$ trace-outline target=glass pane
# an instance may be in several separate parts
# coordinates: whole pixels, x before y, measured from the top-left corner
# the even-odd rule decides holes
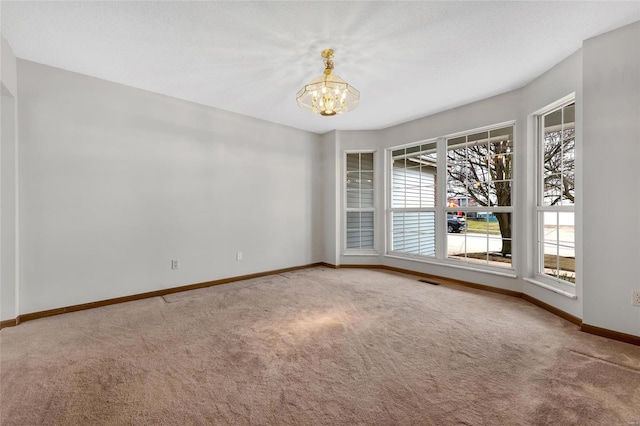
[[[559,267],[558,278],[571,283],[575,283],[575,214],[572,212],[560,212],[558,215],[558,265]]]
[[[406,187],[405,195],[406,205],[407,208],[415,208],[420,206],[420,187],[416,186]]]
[[[509,126],[503,128],[491,130],[489,133],[492,141],[513,141],[513,126]]]
[[[459,165],[453,165],[447,168],[447,198],[454,198],[460,196],[467,197],[467,168],[463,166]]]
[[[469,144],[475,144],[479,143],[486,142],[488,138],[488,131],[483,131],[485,132],[481,132],[469,135],[467,139]]]
[[[539,244],[541,263],[539,272],[554,278],[573,283],[575,282],[575,213],[571,212],[544,212],[540,214],[540,222],[543,231],[542,240]]]
[[[544,266],[544,274],[557,279],[571,283],[575,283],[575,255],[573,252],[572,256],[561,256],[552,253],[552,248],[545,245]]]
[[[447,236],[447,250],[448,258],[458,260],[464,260],[466,257],[466,235],[462,233],[458,234],[453,233],[449,233]]]
[[[560,129],[562,122],[562,110],[556,110],[544,116],[544,122],[543,124],[545,133],[556,131]]]
[[[361,216],[360,221],[361,219],[361,223],[360,225],[362,229],[373,229],[374,227],[374,213],[372,212],[364,212],[360,213]]]
[[[562,175],[558,174],[551,174],[544,177],[543,182],[543,205],[548,206],[561,205],[562,197]]]
[[[462,197],[458,196],[459,197],[451,197],[447,199],[447,207],[449,208],[456,209],[456,211],[461,211],[460,208],[468,206],[470,204],[469,201],[466,197]]]
[[[419,151],[420,151],[420,146],[413,146],[411,147],[407,147],[406,149],[406,153],[407,155],[415,153]]]
[[[347,212],[347,229],[360,229],[361,225],[360,212]]]
[[[419,254],[426,256],[435,256],[435,212],[419,212],[419,220],[420,224],[419,229],[420,236],[419,237]]]
[[[392,172],[392,191],[397,191],[403,194],[403,189],[406,184],[404,161],[405,160],[394,160]]]
[[[355,153],[356,154],[347,154],[347,171],[358,171],[360,167],[359,162],[359,154]]]
[[[363,171],[372,171],[374,170],[373,159],[373,153],[364,153],[360,154],[360,170]]]
[[[512,257],[509,255],[505,255],[504,252],[511,252],[512,239],[508,238],[496,238],[490,236],[488,240],[489,253],[487,257],[488,261],[491,266],[508,268],[512,267]]]
[[[479,234],[466,234],[466,256],[475,259],[481,259],[486,261],[487,255],[488,241],[487,237]]]
[[[361,190],[361,200],[360,198],[362,208],[365,208],[374,207],[373,190]]]
[[[487,245],[489,257],[489,260],[498,260],[494,257],[498,256],[502,256],[503,246],[511,243],[511,239],[503,239],[498,236],[493,235],[489,235],[487,239]],[[504,257],[509,259],[508,256],[504,256]]]
[[[393,212],[392,215],[392,232],[402,232],[404,221],[404,213],[400,212]]]
[[[398,149],[400,150],[396,150],[392,151],[392,158],[397,159],[395,158],[401,157],[405,155],[405,150],[403,149]]]
[[[423,144],[420,149],[422,153],[424,158],[430,160],[435,161],[437,157],[437,142],[430,142],[432,143]]]
[[[563,175],[562,184],[562,205],[567,206],[574,205],[575,199],[575,188],[574,184],[575,180],[575,176],[572,171]]]
[[[463,146],[459,147],[449,148],[447,152],[447,163],[454,164],[460,164],[465,162],[467,157],[467,149]]]
[[[407,167],[405,170],[405,184],[407,185],[414,186],[418,186],[420,183],[420,168],[419,166],[417,167]]]
[[[404,228],[405,232],[418,232],[419,228],[419,212],[404,212]]]
[[[403,252],[415,254],[419,254],[419,238],[420,220],[419,213],[415,212],[405,212],[403,215],[403,225],[402,229],[403,233]]]
[[[420,207],[436,207],[436,186],[421,186],[420,189]]]
[[[494,195],[492,198],[492,189],[489,183],[478,182],[474,182],[467,187],[468,194],[469,193],[477,204],[484,206],[491,206],[496,204],[496,198]]]
[[[466,136],[459,136],[461,137],[452,138],[447,140],[447,147],[450,149],[456,147],[463,147],[466,143]]]
[[[348,190],[347,193],[347,208],[359,208],[360,206],[360,191],[354,190]]]
[[[437,169],[435,166],[427,165],[423,164],[420,169],[420,181],[422,185],[435,185],[436,179],[436,173]]]
[[[374,231],[370,229],[363,229],[361,232],[361,243],[360,248],[363,249],[373,249],[374,247],[374,241],[373,237]]]
[[[557,212],[540,212],[540,221],[542,228],[542,241],[549,244],[556,246],[558,243],[558,217]]]
[[[360,187],[360,173],[358,172],[347,172],[347,176],[346,185],[347,189],[359,189]]]
[[[400,252],[404,251],[404,233],[402,232],[393,232],[392,237],[392,251],[395,251]]]
[[[494,212],[493,214],[489,215],[487,219],[488,225],[488,234],[497,235],[504,239],[511,239],[513,230],[512,223],[512,213],[506,212]],[[510,254],[510,250],[509,252],[505,254]]]
[[[431,234],[431,235],[435,234],[435,212],[420,212],[419,215],[420,228],[420,232],[424,234]]]
[[[393,159],[393,168],[396,169],[402,169],[406,167],[405,162],[406,164],[406,159],[404,158],[396,158],[398,159]]]
[[[373,172],[362,172],[360,175],[360,187],[363,189],[373,189]]]
[[[347,243],[346,245],[347,249],[359,249],[360,247],[360,231],[358,230],[354,230],[352,231],[347,231]]]
[[[494,205],[501,206],[512,206],[512,200],[511,191],[512,185],[511,181],[493,181],[489,188],[491,193],[491,199]]]
[[[561,140],[561,132],[551,132],[545,134],[543,153],[543,170],[545,175],[552,174],[559,174],[562,170],[562,158],[563,154]]]
[[[435,257],[435,238],[431,237],[432,238],[422,238],[420,239],[420,243],[419,254],[423,256]]]
[[[464,216],[466,228],[466,231],[470,233],[475,233],[486,234],[488,229],[487,215],[485,213],[469,212]],[[448,218],[449,222],[451,219],[451,214]],[[457,216],[456,214],[452,216]]]
[[[575,212],[558,212],[558,223],[559,233],[558,240],[560,244],[569,244],[573,246],[575,242]]]
[[[563,108],[563,128],[566,129],[574,129],[575,127],[575,103],[573,103]]]
[[[559,274],[559,258],[557,254],[557,245],[551,244],[541,244],[543,251],[543,258],[544,260],[542,273],[551,277],[558,278]]]
[[[469,150],[469,153],[467,166],[467,181],[488,181],[492,178],[490,172],[492,169],[489,159],[491,158],[485,155],[485,152],[480,153],[478,149]]]
[[[411,254],[419,254],[420,250],[419,241],[419,236],[417,232],[409,232],[404,234],[404,245],[403,252]]]
[[[392,190],[392,197],[391,204],[392,202],[392,207],[396,208],[400,208],[405,207],[405,192],[400,190],[394,190],[396,189]]]
[[[507,153],[500,154],[496,154],[488,157],[489,168],[492,181],[493,180],[505,180],[512,179],[512,175],[513,165],[512,163],[513,159],[512,155]]]

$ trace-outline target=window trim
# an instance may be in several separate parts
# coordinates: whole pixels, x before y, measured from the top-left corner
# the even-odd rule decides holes
[[[440,197],[440,190],[438,185],[435,186],[435,203],[434,207],[393,207],[393,151],[417,146],[435,144],[437,157],[437,169],[441,166],[440,154],[439,149],[441,138],[432,138],[386,149],[385,162],[385,172],[388,177],[386,181],[388,190],[385,190],[385,207],[386,213],[385,218],[386,228],[389,232],[385,232],[385,254],[390,255],[404,257],[407,259],[437,259],[439,250],[438,225],[439,217],[437,201]],[[435,256],[418,255],[404,252],[394,251],[389,249],[393,243],[393,212],[433,212],[436,225],[435,230]]]
[[[518,245],[514,243],[520,237],[518,229],[517,188],[518,175],[517,156],[516,152],[523,148],[516,147],[518,138],[518,127],[516,119],[503,122],[413,142],[385,148],[384,156],[385,189],[384,194],[385,227],[384,238],[384,253],[385,257],[435,264],[450,267],[493,274],[516,278]],[[458,137],[481,132],[494,130],[509,126],[513,126],[513,145],[512,158],[513,164],[511,194],[511,206],[475,207],[465,207],[464,211],[504,211],[512,214],[512,244],[511,265],[507,267],[500,267],[484,264],[449,259],[447,253],[447,244],[446,219],[448,212],[460,210],[457,208],[449,208],[446,203],[441,200],[447,200],[447,188],[446,179],[441,179],[436,188],[437,202],[435,209],[435,218],[436,222],[435,235],[436,252],[434,256],[424,256],[390,250],[393,236],[392,212],[402,210],[428,211],[417,208],[410,208],[400,209],[392,207],[393,175],[393,151],[431,143],[435,142],[437,147],[437,164],[439,169],[446,170],[447,164],[447,139]]]
[[[530,276],[523,279],[528,282],[562,295],[573,299],[577,298],[577,287],[578,271],[576,270],[576,282],[572,283],[543,273],[540,269],[542,262],[539,243],[543,240],[544,229],[540,227],[540,214],[544,212],[569,212],[574,214],[574,227],[577,234],[576,218],[577,214],[576,204],[561,206],[543,206],[543,186],[542,182],[543,170],[543,137],[544,133],[542,117],[576,102],[576,94],[574,92],[530,114],[533,118],[535,159],[534,172],[535,187],[532,223],[533,228],[532,255],[532,261],[533,269]],[[577,258],[576,236],[574,232],[574,253]],[[576,130],[574,149],[577,150],[578,134]],[[575,126],[577,131],[579,117],[576,113]],[[576,168],[580,165],[576,162]]]
[[[377,239],[378,228],[376,223],[377,219],[377,188],[379,180],[377,176],[376,166],[377,150],[373,149],[367,149],[365,150],[343,150],[342,157],[343,162],[342,173],[342,183],[341,187],[342,195],[342,214],[341,218],[342,226],[342,237],[341,250],[343,256],[375,256],[379,255],[377,248]],[[373,199],[373,207],[361,208],[351,208],[347,207],[347,158],[348,154],[369,154],[373,154],[373,189],[372,193]],[[347,212],[373,212],[373,249],[353,249],[347,248]]]

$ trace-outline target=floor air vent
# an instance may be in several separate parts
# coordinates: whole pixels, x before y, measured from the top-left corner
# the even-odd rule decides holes
[[[433,282],[426,279],[420,279],[417,281],[433,285],[439,285],[439,283]]]

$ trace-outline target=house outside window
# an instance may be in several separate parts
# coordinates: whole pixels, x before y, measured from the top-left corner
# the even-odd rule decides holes
[[[448,263],[501,271],[513,268],[512,260],[514,203],[514,123],[507,123],[467,133],[462,133],[388,150],[389,181],[387,254],[412,259]]]
[[[392,228],[391,237],[391,251],[397,253],[432,257],[436,257],[436,239],[435,235],[437,194],[437,143],[433,141],[419,145],[392,151],[391,178],[391,204],[390,208]]]

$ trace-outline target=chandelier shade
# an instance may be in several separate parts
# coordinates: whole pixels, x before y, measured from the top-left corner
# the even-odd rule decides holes
[[[303,87],[297,94],[297,102],[300,107],[313,113],[325,116],[331,116],[352,110],[358,105],[360,96],[359,91],[338,76],[332,73],[333,69],[333,49],[325,49],[321,54],[324,59],[325,67],[324,74],[314,79]]]

